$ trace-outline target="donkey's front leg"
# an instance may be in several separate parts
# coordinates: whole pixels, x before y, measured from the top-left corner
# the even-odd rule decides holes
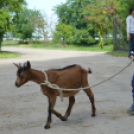
[[[49,98],[49,103],[48,112],[48,116],[46,125],[43,127],[46,129],[50,128],[50,125],[52,121],[51,117],[52,111],[53,107],[54,108],[56,101],[56,96],[52,96],[54,97]]]
[[[51,120],[52,122],[51,115],[51,102],[49,102],[48,112],[48,116],[46,125],[43,127],[46,129],[50,128]]]
[[[70,97],[69,98],[69,105],[65,115],[63,116],[55,110],[53,109],[51,109],[51,112],[61,119],[62,121],[66,121],[67,120],[69,115],[70,115],[72,108],[75,102],[75,98],[76,97],[72,96]]]
[[[58,117],[63,121],[65,120],[65,117],[60,114],[60,113],[53,109],[51,109],[52,113],[56,115]]]

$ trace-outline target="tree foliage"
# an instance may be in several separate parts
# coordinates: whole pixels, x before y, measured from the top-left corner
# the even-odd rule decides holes
[[[58,41],[60,39],[62,39],[62,43],[63,45],[66,43],[64,42],[68,40],[68,42],[70,38],[72,33],[72,27],[61,22],[61,21],[57,24],[59,25],[56,25],[56,31],[53,31],[53,38]]]
[[[15,20],[13,24],[13,27],[12,32],[14,37],[19,38],[23,40],[32,39],[33,35],[34,32],[36,34],[37,31],[38,33],[39,21],[42,17],[40,11],[36,10],[26,9],[28,8],[23,8],[19,14],[18,19]]]
[[[51,31],[52,25],[52,21],[53,20],[49,21],[46,14],[45,13],[44,17],[42,13],[39,18],[38,16],[38,20],[36,17],[36,19],[38,23],[38,28],[39,32],[43,35],[44,41],[45,46],[47,46],[47,39],[49,38],[50,34],[50,33],[52,30]]]
[[[57,15],[59,19],[60,22],[61,20],[64,24],[69,25],[71,26],[73,30],[72,35],[71,42],[74,43],[81,43],[79,44],[83,43],[86,44],[93,43],[95,42],[94,35],[94,29],[91,30],[87,29],[87,26],[86,21],[83,14],[82,15],[84,7],[88,4],[92,4],[92,0],[67,0],[67,2],[63,4],[63,3],[55,7],[54,6],[54,10]]]
[[[14,19],[18,13],[21,9],[22,5],[26,4],[25,1],[26,0],[1,0],[0,3],[0,52],[1,50],[1,43],[4,35],[7,31],[11,29],[11,19]]]
[[[103,46],[102,35],[108,32],[111,33],[113,25],[113,17],[117,15],[118,6],[116,2],[116,0],[108,0],[110,1],[104,0],[102,1],[98,0],[94,0],[94,3],[92,5],[88,5],[86,6],[84,12],[82,13],[86,15],[84,16],[87,21],[88,25],[88,28],[91,29],[94,27],[95,30],[99,37],[99,45],[102,49]],[[118,22],[122,23],[123,22],[119,19],[118,18]]]
[[[10,29],[11,26],[10,21],[10,16],[7,10],[5,11],[4,12],[1,8],[0,11],[0,52],[1,50],[1,43],[5,32]]]
[[[116,17],[116,19],[119,25],[120,25],[120,29],[121,33],[125,35],[126,33],[126,17],[127,17],[129,13],[128,14],[129,7],[134,6],[133,0],[67,0],[67,2],[63,4],[63,3],[55,7],[54,8],[55,13],[58,15],[59,21],[61,21],[66,24],[72,26],[73,29],[71,41],[73,43],[94,43],[95,41],[94,37],[94,33],[97,33],[99,37],[99,43],[98,43],[102,49],[104,42],[105,42],[107,37],[107,33],[113,34],[113,17]],[[103,42],[102,39],[102,38],[104,38]]]
[[[117,20],[119,17],[122,21],[123,26],[120,27],[120,30],[125,40],[127,41],[127,37],[126,39],[127,35],[126,30],[126,19],[129,14],[129,9],[130,7],[134,7],[134,1],[132,0],[119,0],[117,1],[118,7],[118,13]]]

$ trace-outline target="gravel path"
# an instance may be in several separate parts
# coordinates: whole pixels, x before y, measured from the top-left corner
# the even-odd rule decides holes
[[[131,116],[126,113],[126,109],[129,108],[132,103],[131,90],[130,82],[134,68],[133,64],[119,75],[115,77],[111,80],[92,89],[95,96],[95,100],[97,111],[97,116],[93,118],[91,115],[91,107],[88,98],[85,93],[81,91],[80,93],[76,95],[76,102],[74,106],[71,114],[67,121],[65,122],[60,121],[54,114],[53,117],[53,121],[49,130],[44,130],[44,126],[47,118],[47,106],[48,108],[47,98],[41,93],[39,85],[34,83],[30,82],[18,89],[14,85],[16,78],[16,67],[11,63],[23,63],[28,60],[32,61],[31,62],[32,68],[39,70],[45,70],[53,68],[60,68],[72,64],[78,64],[85,68],[91,67],[93,74],[88,75],[88,79],[91,86],[111,76],[117,72],[125,66],[129,62],[128,58],[113,57],[108,55],[103,52],[91,52],[73,51],[51,50],[30,49],[11,47],[1,47],[5,51],[10,51],[15,52],[21,55],[21,58],[11,59],[0,59],[0,134],[54,134],[83,134],[81,133],[90,134],[88,133],[95,134],[133,134],[134,131],[133,116]],[[60,102],[60,98],[58,98],[55,109],[63,114],[64,114],[68,105],[68,98],[64,98],[64,102]]]

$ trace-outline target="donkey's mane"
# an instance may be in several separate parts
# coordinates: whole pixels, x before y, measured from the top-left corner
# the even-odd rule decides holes
[[[72,64],[74,65],[70,65],[63,68],[57,69],[51,69],[49,70],[59,71],[71,68],[76,66],[76,64]]]

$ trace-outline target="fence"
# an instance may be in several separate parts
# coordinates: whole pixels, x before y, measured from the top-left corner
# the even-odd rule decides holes
[[[128,51],[129,41],[126,41],[122,33],[122,28],[118,22],[117,23],[116,17],[114,17],[113,22],[113,46],[114,46],[113,50],[116,51]]]

